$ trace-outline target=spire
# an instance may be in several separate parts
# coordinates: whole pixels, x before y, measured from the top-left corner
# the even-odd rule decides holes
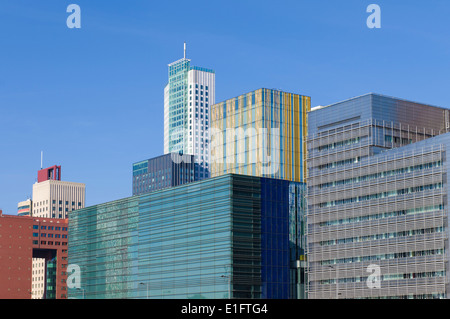
[[[184,59],[186,59],[186,42],[184,42]]]

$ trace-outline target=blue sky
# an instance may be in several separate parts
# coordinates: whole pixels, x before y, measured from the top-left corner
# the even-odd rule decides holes
[[[7,214],[16,214],[18,202],[30,197],[40,164],[40,152],[44,150],[44,166],[62,165],[62,180],[86,183],[87,206],[131,196],[131,163],[163,154],[163,89],[167,80],[167,64],[183,56],[183,42],[187,41],[187,55],[193,65],[211,68],[216,71],[216,103],[262,87],[278,89],[311,96],[313,105],[325,105],[370,92],[378,93],[449,108],[450,58],[450,0],[419,1],[415,0],[377,1],[350,0],[340,1],[323,0],[295,1],[166,1],[132,0],[127,1],[59,0],[2,0],[0,4],[0,208]],[[70,29],[66,27],[67,7],[71,2],[81,6],[81,29]],[[381,29],[368,29],[366,7],[374,2],[381,7]]]

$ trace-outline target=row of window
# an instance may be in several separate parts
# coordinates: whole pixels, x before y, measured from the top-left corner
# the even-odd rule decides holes
[[[380,275],[377,280],[382,281],[396,280],[407,279],[431,278],[445,277],[445,271],[435,271],[433,272],[411,273],[397,274]],[[322,280],[318,282],[323,285],[336,284],[336,282],[341,283],[367,282],[367,277],[354,277],[350,278],[345,278]]]
[[[390,135],[385,135],[385,141],[388,142],[392,143],[392,142],[396,144],[400,144],[405,145],[414,143],[412,139],[405,138],[402,138],[395,136],[394,137]]]
[[[198,89],[199,87],[199,85],[197,84],[195,84],[195,88]],[[204,86],[202,85],[200,85],[200,89],[203,90]],[[205,90],[208,91],[209,87],[207,86],[205,86]],[[190,89],[192,89],[192,83],[190,86]]]
[[[44,204],[44,201],[34,203],[33,206],[35,207],[39,206],[46,205],[48,204],[48,200],[46,200]],[[56,204],[56,200],[52,200],[52,204]],[[69,205],[69,201],[65,201],[65,205]],[[59,200],[59,205],[62,205],[62,200]],[[72,206],[75,206],[75,201],[72,201]],[[78,202],[78,206],[80,206],[82,205],[81,202]]]
[[[440,205],[435,205],[423,207],[419,207],[406,210],[401,210],[375,214],[348,218],[323,222],[319,224],[321,227],[326,226],[331,226],[347,224],[352,223],[364,222],[374,220],[394,217],[412,215],[416,214],[442,210],[444,209],[444,205],[442,204]]]
[[[445,293],[433,293],[429,294],[418,294],[420,295],[415,294],[401,295],[389,296],[371,297],[363,298],[366,299],[445,299],[447,298]],[[354,298],[357,299],[362,299],[360,298]]]
[[[425,256],[441,255],[444,254],[444,249],[434,249],[432,250],[412,251],[408,252],[398,253],[382,254],[366,256],[360,256],[347,258],[333,259],[320,261],[320,265],[332,265],[346,263],[355,263],[368,261],[372,261],[387,260],[401,258],[407,258]]]
[[[208,97],[203,98],[205,97],[201,96],[203,95],[203,91],[201,92],[200,101],[204,101],[208,102]],[[199,100],[198,91],[196,91],[195,100],[199,101],[197,100]],[[190,99],[192,102],[192,96],[191,94]],[[206,96],[208,96],[208,92],[206,92]],[[189,93],[192,94],[192,92]]]
[[[65,246],[67,246],[67,242],[63,242],[55,241],[57,242],[49,241],[40,241],[40,245],[49,245],[62,246],[60,245]],[[39,243],[39,241],[37,240],[33,240],[33,245],[38,245]]]
[[[435,162],[423,164],[416,165],[403,168],[386,171],[377,173],[360,176],[352,178],[325,183],[318,185],[319,189],[327,188],[356,183],[362,182],[375,179],[384,178],[401,174],[411,173],[412,172],[424,170],[432,168],[436,168],[442,166],[441,161],[435,161]]]
[[[321,165],[318,166],[318,169],[322,170],[325,169],[329,169],[338,167],[350,164],[354,164],[359,163],[362,159],[364,157],[354,157],[356,158],[352,158],[344,160],[333,162],[328,163]]]
[[[333,149],[349,145],[358,144],[360,141],[360,137],[355,137],[357,138],[353,138],[345,140],[340,142],[332,143],[325,145],[320,146],[316,149],[320,152],[320,151],[324,151],[329,149]]]
[[[67,227],[53,226],[41,226],[40,229],[43,230],[54,230],[61,231],[59,230],[66,231],[69,229]],[[39,229],[39,226],[37,225],[33,225],[33,229]]]
[[[425,234],[440,233],[444,231],[444,227],[433,227],[435,228],[420,229],[388,233],[363,236],[352,237],[319,242],[321,246],[332,246],[340,244],[345,244],[349,243],[370,241],[377,240],[412,236]]]
[[[366,201],[370,200],[390,197],[403,195],[430,190],[438,189],[442,188],[442,183],[436,183],[434,184],[405,188],[397,190],[367,195],[354,197],[345,199],[326,202],[321,203],[317,206],[322,207],[329,207],[341,205],[358,202]]]
[[[40,235],[41,239],[42,237],[49,238],[67,238],[67,234],[61,234],[45,233],[41,233]],[[39,234],[37,233],[33,233],[33,237],[39,237]]]

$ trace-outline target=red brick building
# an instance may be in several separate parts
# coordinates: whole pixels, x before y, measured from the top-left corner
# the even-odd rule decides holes
[[[45,258],[46,262],[46,298],[67,299],[67,287],[66,285],[67,275],[66,271],[67,267],[68,219],[41,218],[25,216],[5,215],[0,210],[0,299],[31,299],[32,275],[32,258]]]

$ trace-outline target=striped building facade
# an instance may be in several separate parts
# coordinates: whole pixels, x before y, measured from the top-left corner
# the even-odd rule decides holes
[[[284,92],[278,90],[262,88],[211,106],[211,176],[218,176],[229,173],[283,179],[298,182],[304,182],[306,177],[306,167],[305,163],[306,155],[307,113],[310,109],[310,97]]]

